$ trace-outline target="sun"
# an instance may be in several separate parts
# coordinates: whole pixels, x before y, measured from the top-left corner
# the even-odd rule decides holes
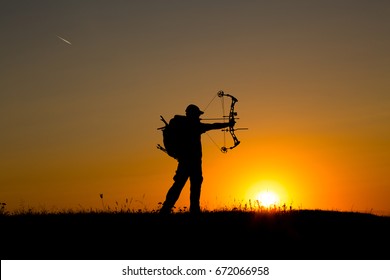
[[[268,191],[263,191],[259,193],[258,192],[257,199],[261,206],[268,208],[279,203],[279,198],[277,194],[271,191],[270,191],[266,190]]]
[[[256,205],[259,207],[266,208],[271,209],[269,208],[277,207],[281,206],[286,200],[290,200],[284,184],[277,180],[271,179],[261,179],[252,184],[248,189],[246,193],[246,197],[252,201],[254,200]]]

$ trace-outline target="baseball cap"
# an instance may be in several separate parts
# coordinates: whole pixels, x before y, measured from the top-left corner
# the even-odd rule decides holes
[[[186,109],[186,113],[189,115],[202,115],[204,112],[199,109],[199,107],[193,104],[189,104],[191,105],[188,105]]]

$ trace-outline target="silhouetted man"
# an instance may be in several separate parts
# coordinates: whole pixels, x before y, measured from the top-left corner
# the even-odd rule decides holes
[[[215,123],[209,124],[200,122],[200,117],[203,113],[196,105],[190,104],[186,109],[186,115],[183,119],[183,132],[177,154],[178,165],[175,176],[173,177],[174,183],[168,191],[165,200],[159,212],[163,214],[171,213],[171,209],[179,198],[180,194],[188,179],[190,179],[190,213],[200,213],[200,201],[201,185],[203,181],[202,170],[202,154],[201,135],[207,131],[217,129],[227,128],[230,124],[232,127],[235,123]]]

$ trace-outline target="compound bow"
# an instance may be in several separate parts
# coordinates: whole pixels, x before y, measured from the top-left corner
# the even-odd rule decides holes
[[[230,124],[228,128],[222,130],[222,131],[227,132],[229,132],[233,140],[233,145],[229,147],[226,146],[226,142],[224,139],[224,146],[220,148],[221,152],[226,153],[230,150],[235,148],[236,147],[240,144],[240,142],[235,134],[236,129],[237,130],[245,130],[248,128],[234,128],[235,124],[237,113],[235,110],[235,105],[237,101],[238,103],[238,99],[230,94],[224,93],[224,91],[220,90],[217,94],[218,98],[229,97],[231,100],[229,115],[227,116],[223,115],[224,120],[228,119],[228,120],[231,125]],[[210,103],[206,106],[206,110],[207,108],[214,99],[216,97],[214,97]],[[215,143],[213,140],[212,141]]]

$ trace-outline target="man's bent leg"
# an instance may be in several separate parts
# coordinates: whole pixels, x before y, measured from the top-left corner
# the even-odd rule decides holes
[[[176,202],[179,198],[181,192],[187,180],[188,179],[184,180],[179,180],[174,182],[174,183],[167,193],[165,201],[160,211],[162,213],[170,213],[172,208],[175,204]]]
[[[163,204],[162,208],[160,209],[160,213],[170,213],[172,208],[175,204],[178,199],[179,199],[181,192],[185,185],[188,179],[188,170],[185,165],[184,165],[179,162],[179,164],[176,173],[174,177],[174,182],[170,189],[168,190],[165,201]]]

